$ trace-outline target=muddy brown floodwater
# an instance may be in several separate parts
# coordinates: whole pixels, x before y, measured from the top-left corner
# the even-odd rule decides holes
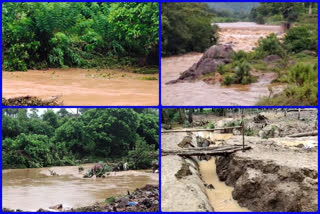
[[[61,96],[61,100],[64,105],[87,105],[91,106],[98,105],[158,105],[159,95],[159,80],[143,80],[143,78],[150,77],[158,79],[158,74],[148,75],[140,74],[136,74],[115,69],[109,70],[97,70],[77,69],[73,68],[70,69],[30,70],[26,72],[3,72],[3,97],[8,98],[30,95],[31,96],[37,96],[43,99],[54,96]]]
[[[210,203],[212,207],[214,207],[215,211],[218,212],[248,212],[250,211],[246,208],[242,207],[237,203],[237,201],[232,198],[232,192],[234,188],[230,186],[228,186],[223,182],[220,181],[217,175],[216,170],[215,158],[213,157],[208,161],[200,161],[199,166],[199,170],[203,181],[214,186],[215,190],[211,190],[207,189],[207,195]]]
[[[218,106],[225,105],[255,105],[260,98],[269,95],[268,87],[273,79],[276,78],[275,74],[271,72],[266,72],[259,76],[258,82],[248,85],[235,85],[227,87],[222,86],[219,84],[211,85],[207,84],[202,81],[188,82],[166,85],[165,83],[171,80],[177,79],[181,73],[189,68],[201,58],[202,53],[189,53],[181,56],[163,57],[161,61],[162,73],[162,81],[161,85],[162,89],[162,105],[214,105]],[[248,51],[255,47],[257,42],[260,37],[264,37],[272,33],[281,34],[281,26],[258,25],[254,23],[241,22],[239,23],[228,23],[218,24],[220,27],[219,38],[221,44],[229,44],[232,42],[233,49],[238,50],[243,50]],[[272,83],[273,90],[276,91],[281,90],[281,86]]]
[[[216,188],[212,190],[210,189],[206,189],[206,193],[210,203],[216,212],[249,212],[248,208],[241,207],[236,200],[234,200],[232,196],[232,192],[234,188],[230,186],[227,186],[224,182],[220,181],[217,175],[216,169],[215,158],[211,157],[212,158],[208,161],[203,160],[199,162],[199,171],[201,175],[202,180],[207,184],[212,184]],[[232,133],[222,134],[211,132],[199,132],[194,134],[198,136],[209,139],[218,143],[230,139],[233,135]]]
[[[57,204],[63,204],[63,207],[70,207],[74,208],[92,205],[96,202],[102,202],[107,198],[112,196],[127,195],[127,190],[131,191],[149,184],[153,184],[158,185],[158,174],[152,173],[145,171],[135,171],[113,172],[105,178],[92,178],[86,179],[82,177],[93,164],[84,165],[85,170],[79,174],[77,166],[56,167],[31,169],[14,169],[2,170],[3,176],[3,207],[13,209],[20,209],[28,211],[35,211],[41,208],[46,209]],[[60,176],[49,176],[49,169],[54,171]]]

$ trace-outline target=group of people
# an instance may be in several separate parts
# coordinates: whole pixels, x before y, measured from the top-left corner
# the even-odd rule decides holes
[[[88,171],[84,176],[86,178],[90,178],[94,176],[98,177],[102,177],[106,172],[110,172],[110,171],[114,172],[121,171],[125,171],[129,170],[129,166],[128,162],[122,163],[121,162],[111,168],[110,166],[100,161],[100,162],[97,163],[90,169]],[[152,162],[152,169],[153,173],[157,173],[158,171],[159,165],[157,160],[153,161]],[[80,167],[79,170],[80,172]]]

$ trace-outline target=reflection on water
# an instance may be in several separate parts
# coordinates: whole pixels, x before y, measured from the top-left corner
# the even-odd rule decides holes
[[[132,191],[137,188],[141,188],[147,184],[158,184],[158,174],[154,174],[141,171],[111,172],[111,174],[105,178],[98,178],[84,179],[82,176],[92,164],[85,166],[85,171],[79,174],[77,166],[59,167],[32,169],[15,169],[3,170],[3,207],[14,209],[20,209],[30,211],[34,211],[40,208],[46,208],[58,204],[62,204],[66,207],[76,207],[92,205],[96,202],[102,202],[108,197],[127,194],[127,190]],[[52,169],[57,172],[60,176],[48,176],[49,172],[48,169]]]

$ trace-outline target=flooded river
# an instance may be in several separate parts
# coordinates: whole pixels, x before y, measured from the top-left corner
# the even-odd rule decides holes
[[[123,195],[127,194],[127,190],[132,191],[137,188],[141,188],[147,184],[158,184],[158,174],[142,171],[135,171],[113,172],[105,178],[82,178],[89,168],[93,166],[92,164],[84,165],[85,170],[79,174],[77,166],[56,167],[31,169],[13,169],[3,170],[3,208],[20,209],[28,211],[35,211],[41,208],[45,209],[56,204],[63,204],[64,207],[80,207],[92,205],[96,202],[102,202],[107,198],[113,196]],[[49,176],[49,169],[54,171],[60,176]]]
[[[211,85],[207,84],[202,81],[188,82],[167,85],[164,83],[178,78],[180,74],[189,68],[201,58],[202,53],[189,53],[181,56],[163,57],[161,61],[162,73],[162,81],[161,85],[162,89],[162,105],[213,105],[217,106],[226,105],[255,105],[261,97],[269,95],[268,87],[273,79],[275,78],[275,74],[270,72],[265,73],[259,77],[258,82],[248,85],[239,85],[226,87],[219,84]],[[235,50],[243,50],[247,51],[255,47],[257,42],[260,37],[264,37],[271,33],[276,33],[280,34],[281,30],[280,26],[259,25],[252,23],[240,22],[242,23],[226,23],[218,24],[220,27],[219,38],[221,44],[231,44]],[[273,90],[279,90],[281,87],[273,84]]]
[[[144,78],[150,77],[158,79],[158,74],[150,75],[137,74],[116,69],[110,70],[92,70],[71,68],[69,69],[30,70],[27,72],[3,72],[3,97],[8,98],[30,95],[31,96],[37,96],[44,99],[54,96],[61,96],[61,100],[64,105],[88,105],[90,106],[101,105],[158,105],[159,95],[159,80],[144,80]]]

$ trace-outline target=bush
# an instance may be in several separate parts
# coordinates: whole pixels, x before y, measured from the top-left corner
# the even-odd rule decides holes
[[[246,61],[240,61],[242,62],[238,62],[237,65],[234,70],[235,70],[235,78],[234,83],[243,84],[249,84],[253,82],[254,80],[254,79],[250,73],[250,68],[251,70],[249,63]]]
[[[264,98],[256,104],[258,105],[314,105],[318,105],[318,72],[317,65],[311,66],[313,65],[308,65],[299,63],[289,71],[287,78],[288,86],[282,93],[278,94],[271,98]]]
[[[222,84],[225,85],[230,85],[234,83],[234,76],[232,75],[227,75],[223,80]]]
[[[249,58],[248,53],[244,52],[246,51],[241,50],[237,52],[234,52],[232,55],[232,61],[237,61],[248,60]]]
[[[304,50],[312,50],[317,52],[317,40],[318,42],[317,36],[317,32],[318,31],[314,32],[310,28],[310,26],[299,26],[297,27],[291,28],[287,33],[284,39],[284,44],[287,49],[292,52],[298,53]]]
[[[206,127],[208,129],[214,129],[215,127],[215,126],[213,122],[209,122]]]
[[[273,33],[271,34],[265,38],[263,38],[259,39],[258,43],[258,47],[255,49],[256,55],[257,57],[262,58],[269,55],[278,55],[282,57],[285,57],[286,55],[286,51],[285,51],[276,35]]]
[[[137,137],[136,146],[134,150],[130,151],[129,151],[128,155],[129,161],[129,165],[133,167],[133,169],[146,169],[151,167],[153,158],[150,154],[150,151],[153,151],[153,147],[152,145],[148,145],[144,139],[140,137]]]

